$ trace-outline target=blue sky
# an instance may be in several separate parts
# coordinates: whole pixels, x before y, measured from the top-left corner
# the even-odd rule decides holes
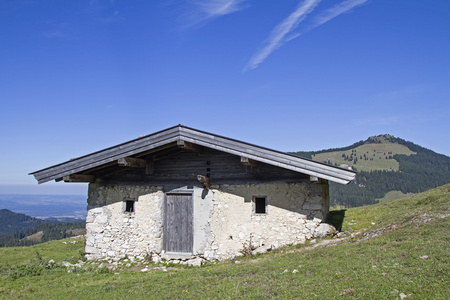
[[[373,135],[388,133],[450,156],[450,55],[450,1],[446,0],[301,0],[209,0],[127,1],[116,0],[38,1],[0,1],[0,128],[1,152],[0,193],[85,193],[85,185],[59,183],[38,185],[28,173],[150,133],[180,124],[283,151],[314,150],[346,146]]]

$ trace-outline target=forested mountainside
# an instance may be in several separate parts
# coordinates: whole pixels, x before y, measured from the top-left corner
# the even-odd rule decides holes
[[[63,219],[65,220],[50,219],[44,220],[31,217],[24,214],[16,213],[6,209],[0,209],[0,247],[11,246],[27,246],[48,241],[84,234],[85,228],[85,221],[78,219]]]
[[[29,228],[35,227],[39,224],[46,222],[44,220],[31,217],[20,213],[16,213],[6,209],[0,209],[0,235],[11,234],[17,231],[22,230],[26,230]]]
[[[309,152],[299,152],[291,153],[337,166],[349,166],[358,172],[355,181],[346,186],[330,182],[330,206],[341,205],[348,207],[353,207],[377,203],[382,198],[390,191],[399,191],[405,194],[422,192],[445,184],[450,182],[450,158],[405,140],[388,135],[373,136],[364,141],[360,141],[348,147]]]

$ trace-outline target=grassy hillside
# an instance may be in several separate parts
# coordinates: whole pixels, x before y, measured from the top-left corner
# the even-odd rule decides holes
[[[374,137],[370,139],[365,143],[354,148],[346,150],[318,153],[312,155],[312,159],[323,162],[328,162],[334,165],[346,164],[360,171],[388,170],[399,171],[399,162],[394,157],[394,155],[405,155],[407,156],[417,154],[409,149],[406,145],[399,144],[398,142],[391,142],[388,136],[384,136]]]
[[[293,154],[302,155],[319,161],[338,166],[344,164],[358,171],[355,181],[348,185],[330,184],[330,205],[342,205],[346,207],[353,207],[377,203],[379,199],[390,199],[411,193],[419,193],[435,187],[450,183],[450,158],[404,140],[388,135],[381,135],[374,137],[370,137],[365,141],[361,141],[345,148],[322,150],[317,152],[298,152]]]
[[[65,267],[58,265],[63,260],[77,262],[84,245],[77,239],[75,243],[56,241],[29,247],[0,249],[0,299],[34,299],[38,298],[63,299],[83,298],[96,299],[142,298],[161,299],[200,299],[223,298],[228,299],[241,298],[258,299],[281,298],[310,299],[398,299],[409,296],[413,299],[448,299],[450,295],[449,253],[450,235],[450,184],[423,193],[396,200],[383,202],[376,205],[347,209],[343,229],[347,231],[347,236],[310,242],[306,245],[289,247],[267,254],[216,263],[210,263],[198,268],[188,268],[177,265],[155,265],[144,261],[139,264],[125,260],[119,262],[116,270],[111,271],[97,264],[89,263]],[[58,264],[46,266],[49,259],[55,260]],[[102,263],[106,266],[116,268],[113,264]]]

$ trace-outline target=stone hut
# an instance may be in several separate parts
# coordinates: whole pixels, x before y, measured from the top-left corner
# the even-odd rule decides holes
[[[248,251],[260,252],[291,244],[303,243],[314,235],[315,230],[327,215],[329,207],[329,181],[346,184],[355,179],[355,172],[217,135],[179,125],[158,132],[41,170],[32,173],[40,184],[52,180],[70,182],[89,182],[86,227],[86,251],[88,259],[133,257],[138,258],[151,257],[155,262],[164,259],[199,261],[206,260],[220,260],[239,256]]]

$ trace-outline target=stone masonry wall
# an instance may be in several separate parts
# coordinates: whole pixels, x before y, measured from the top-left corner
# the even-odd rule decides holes
[[[214,210],[210,226],[211,230],[210,243],[204,253],[205,259],[226,259],[242,255],[243,247],[248,250],[265,251],[286,245],[302,243],[313,236],[315,230],[328,212],[329,201],[328,196],[328,184],[284,183],[272,183],[268,184],[224,185],[214,190]],[[267,215],[253,215],[253,196],[267,196]]]
[[[86,221],[86,251],[88,259],[99,258],[122,258],[126,256],[140,258],[144,258],[147,253],[156,252],[161,252],[163,245],[162,235],[163,223],[163,213],[164,193],[161,187],[131,186],[103,186],[96,184],[90,184],[88,195],[88,213]],[[124,198],[130,198],[135,199],[135,213],[124,212]]]
[[[214,186],[206,193],[200,188],[193,188],[194,214],[194,251],[193,255],[207,260],[226,259],[242,255],[244,250],[266,251],[286,245],[302,243],[313,236],[315,230],[328,212],[328,184],[286,183],[266,183],[261,184],[226,185]],[[88,214],[86,221],[86,251],[88,259],[105,258],[118,259],[127,256],[141,259],[150,254],[155,261],[165,257],[163,247],[164,202],[165,192],[163,187],[119,185],[102,185],[95,183],[89,185]],[[267,196],[267,215],[257,215],[253,213],[253,196]],[[135,198],[135,213],[124,212],[124,198]]]

